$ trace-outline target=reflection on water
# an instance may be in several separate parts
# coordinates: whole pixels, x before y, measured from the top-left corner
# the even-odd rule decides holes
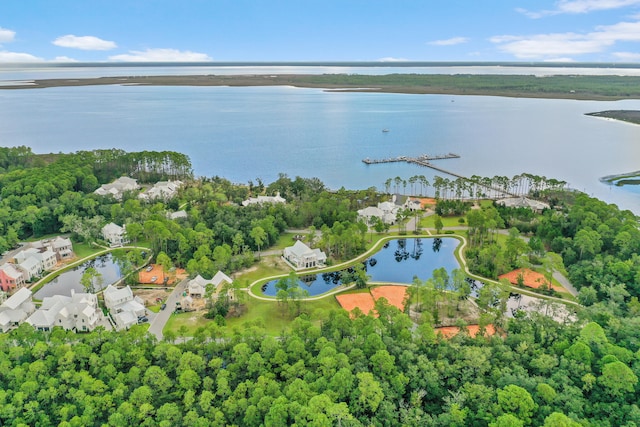
[[[431,277],[433,270],[443,267],[450,273],[453,269],[460,268],[453,252],[459,243],[456,238],[445,238],[431,239],[439,241],[431,245],[431,251],[424,249],[424,238],[408,238],[404,239],[395,239],[385,243],[382,249],[362,264],[371,281],[380,282],[404,283],[411,284],[415,275],[424,280]],[[336,271],[318,274],[301,276],[299,281],[302,288],[308,291],[310,295],[318,295],[329,291],[342,284],[341,279],[343,271]],[[262,292],[269,296],[275,296],[277,291],[275,287],[277,279],[262,285]],[[353,268],[349,268],[348,272],[353,272]]]
[[[55,295],[63,295],[70,296],[72,288],[76,292],[86,292],[80,282],[83,274],[88,268],[93,267],[102,277],[102,286],[96,282],[95,291],[103,289],[121,278],[120,269],[113,258],[111,253],[99,256],[63,273],[45,285],[33,295],[35,299],[41,299]]]

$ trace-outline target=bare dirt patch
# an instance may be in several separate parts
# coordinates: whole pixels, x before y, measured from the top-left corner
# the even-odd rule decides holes
[[[134,290],[134,294],[144,300],[145,306],[156,305],[161,301],[165,301],[170,294],[170,290],[160,289],[138,289]]]
[[[404,311],[406,297],[407,295],[407,286],[378,286],[370,289],[371,294],[374,300],[377,300],[382,297],[386,298],[389,304],[394,306],[403,311]]]
[[[444,338],[448,339],[460,333],[460,328],[456,326],[447,326],[443,327],[435,328],[435,332],[438,334],[442,334]],[[473,338],[477,336],[480,330],[479,325],[467,325],[466,328],[469,335]],[[493,336],[496,332],[495,328],[491,323],[485,327],[484,336]]]
[[[374,310],[375,301],[382,297],[386,299],[390,305],[394,306],[401,310],[404,310],[404,303],[406,296],[407,286],[377,286],[368,290],[370,292],[354,293],[337,295],[336,298],[342,307],[349,312],[358,307],[364,314],[368,314]]]
[[[562,292],[566,292],[564,288],[549,284],[543,275],[532,270],[528,269],[517,269],[507,273],[499,276],[500,279],[505,278],[512,284],[518,286],[518,277],[523,276],[523,285],[536,289],[550,285],[552,289],[556,291]]]
[[[167,279],[167,285],[173,285],[186,277],[186,271],[182,269],[176,269],[176,270],[165,274],[161,266],[156,264],[151,264],[139,272],[139,283],[145,284],[164,285],[165,276]],[[151,266],[151,270],[147,268]]]
[[[374,306],[374,299],[372,295],[368,292],[364,293],[353,293],[349,294],[337,295],[336,298],[342,307],[350,313],[357,307],[365,314],[369,314],[373,310]]]

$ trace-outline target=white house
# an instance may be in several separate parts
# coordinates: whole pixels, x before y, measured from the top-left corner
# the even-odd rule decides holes
[[[224,287],[233,283],[233,279],[221,271],[218,271],[210,281],[214,287],[213,297],[217,298],[220,293],[224,288]],[[228,289],[227,295],[230,300],[235,300],[235,295],[233,289]]]
[[[111,285],[104,289],[103,294],[105,305],[110,312],[115,322],[118,329],[127,329],[137,323],[139,317],[143,316],[147,313],[143,302],[139,297],[135,297],[130,287],[128,286],[119,289]]]
[[[286,261],[296,270],[324,266],[326,259],[326,254],[319,249],[311,249],[301,241],[297,241],[293,246],[284,249],[283,258]]]
[[[60,326],[66,330],[81,331],[90,331],[101,325],[106,325],[102,311],[99,306],[96,294],[82,293],[77,293],[72,290],[71,296],[56,295],[51,297],[45,297],[39,309],[34,312],[26,321],[38,330],[49,331],[55,326]]]
[[[264,196],[260,195],[257,197],[251,197],[241,203],[244,207],[254,204],[277,203],[286,203],[286,199],[282,198],[279,192],[274,196]]]
[[[159,181],[155,185],[145,192],[138,195],[139,199],[148,201],[160,199],[165,201],[169,200],[175,196],[179,189],[183,184],[182,182],[178,180],[174,181],[168,180],[170,181]]]
[[[71,258],[73,255],[73,249],[71,240],[68,238],[59,236],[54,239],[50,241],[50,247],[56,255],[59,260],[63,260]]]
[[[205,295],[207,283],[208,285],[212,281],[204,279],[202,276],[198,275],[195,278],[189,281],[187,287],[187,294],[193,298],[201,298]]]
[[[57,261],[55,253],[48,247],[43,247],[39,248],[31,247],[17,253],[14,257],[14,261],[18,264],[17,265],[24,274],[26,280],[29,281],[34,277],[40,276],[43,272],[52,270],[55,266]]]
[[[124,192],[137,190],[140,188],[136,180],[128,177],[121,177],[113,182],[108,184],[104,184],[99,188],[94,191],[94,195],[95,194],[103,196],[111,195],[118,200],[122,199]]]
[[[0,332],[6,332],[17,327],[23,322],[35,311],[35,307],[32,301],[32,293],[29,289],[22,287],[0,305]]]
[[[101,230],[103,236],[106,241],[108,241],[111,247],[119,247],[129,242],[126,237],[126,232],[124,227],[119,226],[112,222],[103,227]]]
[[[21,262],[17,264],[18,268],[22,271],[24,276],[27,281],[31,281],[33,277],[38,277],[43,271],[40,264],[34,257],[28,257]]]

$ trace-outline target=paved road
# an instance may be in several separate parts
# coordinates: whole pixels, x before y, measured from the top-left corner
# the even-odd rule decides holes
[[[182,294],[184,291],[189,279],[185,279],[176,285],[174,289],[165,302],[166,306],[165,310],[159,311],[152,321],[147,332],[154,334],[159,340],[163,340],[163,329],[176,306],[176,302],[180,301]]]
[[[557,280],[561,285],[575,297],[577,297],[578,293],[577,289],[573,286],[567,278],[559,272],[554,270],[553,274],[553,278]]]

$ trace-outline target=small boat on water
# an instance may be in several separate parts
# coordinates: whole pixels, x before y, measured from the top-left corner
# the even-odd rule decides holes
[[[389,129],[385,128],[381,130],[383,131],[381,132],[385,133],[389,132]]]

